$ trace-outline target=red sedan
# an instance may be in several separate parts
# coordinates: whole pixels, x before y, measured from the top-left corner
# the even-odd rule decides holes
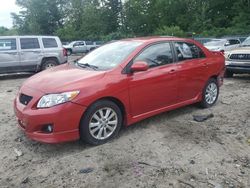
[[[117,135],[122,125],[128,126],[141,120],[160,113],[198,102],[204,107],[210,107],[216,103],[219,93],[219,88],[222,84],[225,65],[225,58],[219,53],[211,52],[195,41],[188,39],[169,37],[153,37],[151,38],[136,38],[123,40],[107,44],[95,50],[76,62],[62,65],[42,72],[28,79],[21,88],[14,102],[14,107],[19,125],[31,139],[47,143],[56,143],[80,139],[90,144],[96,145],[104,143]]]

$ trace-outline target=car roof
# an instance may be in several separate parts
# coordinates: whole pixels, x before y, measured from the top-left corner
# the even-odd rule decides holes
[[[165,41],[167,40],[172,41],[174,40],[175,41],[182,40],[189,41],[193,41],[192,39],[180,38],[172,36],[152,36],[150,37],[141,37],[133,38],[123,39],[123,41],[136,41],[145,43],[150,42],[148,43],[152,42]]]

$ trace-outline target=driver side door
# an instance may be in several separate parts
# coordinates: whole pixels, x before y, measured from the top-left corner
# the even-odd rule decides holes
[[[129,77],[129,91],[130,105],[133,118],[134,117],[158,110],[165,107],[172,105],[176,103],[178,94],[177,93],[178,82],[176,73],[178,68],[174,62],[174,59],[172,46],[169,42],[160,43],[154,44],[150,46],[145,49],[135,58],[133,62],[140,61],[144,61],[149,65],[149,69],[147,71],[137,72],[132,73]]]

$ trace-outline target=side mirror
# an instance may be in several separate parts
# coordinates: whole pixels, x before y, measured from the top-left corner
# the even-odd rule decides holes
[[[226,42],[224,46],[230,46],[230,42]]]
[[[143,61],[136,61],[131,67],[131,72],[137,72],[146,71],[150,68],[149,67],[147,63]]]

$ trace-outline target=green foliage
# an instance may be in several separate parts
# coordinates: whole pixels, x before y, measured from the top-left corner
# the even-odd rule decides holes
[[[16,30],[14,29],[9,29],[1,26],[0,29],[0,36],[6,36],[17,35],[18,34]]]
[[[130,34],[126,34],[120,31],[116,31],[118,32],[113,32],[107,35],[102,36],[100,39],[104,41],[108,41],[117,40],[125,38],[131,38],[135,37],[134,35]]]
[[[91,40],[113,40],[127,37],[155,35],[172,35],[184,37],[189,36],[188,33],[196,33],[201,36],[245,35],[250,34],[250,0],[157,0],[42,0],[16,0],[17,5],[24,9],[18,14],[12,14],[14,22],[14,28],[21,34],[41,34],[58,35],[63,40],[76,40],[80,39]]]
[[[172,26],[170,27],[165,26],[161,27],[157,29],[156,28],[155,35],[169,36],[173,36],[182,37],[186,36],[185,32],[182,30],[181,30],[179,26]]]

